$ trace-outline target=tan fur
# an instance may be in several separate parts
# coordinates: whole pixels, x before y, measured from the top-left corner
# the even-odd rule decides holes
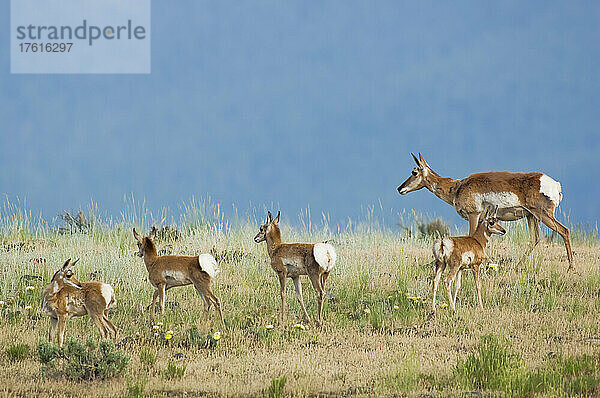
[[[281,308],[281,317],[284,321],[286,312],[285,293],[286,280],[288,277],[293,280],[303,313],[304,320],[310,323],[310,318],[307,313],[303,300],[301,284],[299,279],[300,275],[308,275],[317,296],[318,306],[316,323],[320,326],[322,312],[322,308],[325,297],[325,284],[330,272],[319,265],[314,256],[314,244],[310,243],[294,243],[288,244],[282,243],[280,230],[278,226],[280,214],[274,219],[269,211],[268,213],[267,222],[261,226],[259,232],[254,238],[255,242],[259,243],[266,240],[268,252],[271,262],[271,266],[278,276],[280,284]]]
[[[204,309],[205,316],[209,313],[210,307],[214,304],[221,322],[224,325],[220,302],[211,289],[211,285],[212,279],[208,273],[202,270],[200,265],[198,256],[176,256],[172,255],[164,256],[158,256],[153,240],[155,236],[156,229],[153,227],[152,231],[149,236],[145,237],[138,235],[134,228],[133,233],[139,247],[138,256],[143,257],[148,273],[148,278],[150,282],[156,289],[153,295],[151,303],[151,318],[154,322],[155,316],[155,312],[154,303],[158,298],[162,315],[164,314],[165,302],[165,293],[168,289],[179,286],[184,286],[192,284],[203,299],[205,304]],[[181,275],[182,279],[180,280],[173,278],[172,275]]]
[[[489,216],[485,214],[483,219],[478,224],[478,226],[473,236],[463,236],[457,237],[441,238],[435,241],[433,247],[436,269],[432,287],[432,310],[434,314],[436,310],[436,294],[441,276],[445,268],[448,267],[449,272],[445,280],[445,285],[451,310],[455,311],[456,298],[461,284],[461,276],[462,270],[471,268],[473,270],[476,286],[477,298],[479,307],[483,308],[479,275],[480,266],[485,257],[485,248],[491,234],[504,234],[505,230],[498,224],[495,216]],[[456,277],[456,287],[453,299],[452,295],[452,284]],[[450,243],[449,248],[444,249],[444,241]]]
[[[72,272],[70,258],[53,277],[50,284],[45,288],[42,294],[42,312],[51,317],[51,327],[48,340],[52,341],[58,335],[58,345],[62,347],[64,340],[65,326],[67,318],[89,315],[92,319],[104,339],[111,338],[114,342],[116,338],[117,330],[108,318],[108,309],[115,305],[114,293],[108,302],[102,293],[102,288],[105,284],[101,282],[78,282]]]
[[[420,154],[418,158],[412,155],[417,165],[408,179],[398,187],[398,192],[403,195],[425,187],[441,199],[453,206],[459,215],[469,221],[469,235],[472,236],[486,204],[482,196],[491,195],[514,194],[518,201],[516,205],[497,203],[487,203],[487,205],[499,205],[497,217],[503,221],[513,221],[526,217],[530,231],[530,245],[519,261],[519,265],[527,257],[539,242],[539,220],[563,237],[569,264],[569,270],[573,270],[573,256],[571,246],[569,229],[556,220],[554,215],[556,204],[547,196],[540,192],[540,178],[544,175],[538,172],[526,173],[502,171],[494,172],[475,173],[461,180],[441,177],[433,171]]]

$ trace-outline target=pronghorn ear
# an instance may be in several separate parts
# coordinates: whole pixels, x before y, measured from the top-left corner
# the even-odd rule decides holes
[[[142,237],[136,232],[135,228],[133,228],[133,234],[135,239],[139,242],[141,241]]]
[[[64,270],[69,266],[70,262],[71,259],[69,259],[71,258],[67,259],[65,263],[63,264],[62,269],[63,270]]]
[[[273,217],[270,211],[268,211],[267,219],[267,223],[270,223],[273,219]]]
[[[277,216],[273,222],[276,224],[280,223],[279,222],[280,216],[280,212],[279,210]]]
[[[412,153],[411,154],[414,160],[418,167],[421,167],[421,165],[417,157]]]
[[[492,208],[491,206],[487,206],[484,210],[482,217],[482,220],[486,220],[487,219],[491,216]]]
[[[148,236],[150,239],[154,240],[156,236],[157,230],[155,226],[153,226],[149,235]]]
[[[495,218],[497,217],[498,209],[499,209],[499,205],[496,205],[494,209],[493,216]]]
[[[428,164],[422,156],[420,152],[419,154],[419,162],[421,166],[421,167],[426,168],[424,167],[429,168],[429,166]]]

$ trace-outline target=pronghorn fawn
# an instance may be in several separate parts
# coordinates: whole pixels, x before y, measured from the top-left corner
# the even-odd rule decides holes
[[[436,295],[440,279],[446,267],[450,270],[445,280],[445,285],[451,310],[455,312],[457,295],[461,285],[461,274],[464,269],[472,268],[476,287],[477,298],[479,307],[483,308],[479,275],[480,266],[485,257],[484,251],[488,241],[492,234],[502,235],[506,233],[503,227],[499,224],[495,214],[491,214],[488,207],[478,222],[478,226],[472,236],[449,237],[436,239],[433,245],[433,251],[436,269],[432,287],[432,312],[436,313]],[[453,298],[452,296],[452,285],[456,277],[456,284]]]
[[[502,221],[513,221],[526,217],[530,234],[529,247],[518,262],[519,267],[539,242],[539,221],[543,223],[562,237],[566,248],[569,270],[573,270],[573,256],[571,246],[569,229],[556,220],[554,213],[562,199],[561,184],[543,173],[537,172],[524,173],[508,171],[475,173],[463,179],[456,180],[440,176],[432,170],[420,153],[418,157],[411,153],[417,166],[413,170],[411,176],[397,188],[401,196],[425,187],[441,199],[453,206],[460,216],[469,221],[469,236],[474,234],[484,209],[488,206],[498,206],[497,218]]]
[[[220,302],[211,289],[211,283],[219,272],[215,258],[210,254],[201,254],[197,256],[178,256],[172,255],[158,256],[154,241],[157,229],[153,227],[150,234],[145,237],[140,236],[133,228],[133,235],[137,241],[138,249],[137,255],[143,258],[149,275],[149,281],[155,288],[151,303],[151,320],[155,320],[155,300],[159,300],[161,314],[164,314],[165,304],[165,291],[171,288],[193,284],[196,290],[201,296],[204,302],[204,314],[207,315],[212,305],[216,308],[220,321],[224,325]]]
[[[260,226],[259,232],[254,239],[257,244],[266,240],[268,253],[271,261],[271,266],[278,276],[280,284],[281,308],[281,319],[284,320],[286,311],[285,292],[286,278],[291,278],[294,284],[305,322],[311,322],[303,302],[300,275],[308,275],[317,296],[318,307],[316,324],[321,325],[322,308],[325,297],[325,286],[329,274],[335,265],[337,256],[334,247],[327,243],[296,243],[286,244],[282,243],[280,230],[278,226],[280,215],[279,211],[275,220],[269,211],[266,223]]]
[[[66,320],[72,317],[79,317],[87,314],[91,317],[103,338],[111,338],[114,342],[116,338],[117,330],[108,318],[108,310],[116,305],[114,290],[111,285],[100,282],[80,282],[76,279],[71,267],[76,264],[78,260],[72,263],[69,258],[64,264],[54,275],[50,284],[43,290],[41,308],[42,312],[51,318],[51,327],[48,340],[53,341],[58,334],[58,345],[63,346]]]

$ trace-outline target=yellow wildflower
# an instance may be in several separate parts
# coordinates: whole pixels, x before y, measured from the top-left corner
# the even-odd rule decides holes
[[[487,264],[487,268],[490,269],[490,268],[494,270],[494,271],[498,271],[498,269],[499,265],[494,263],[489,263],[491,264]]]
[[[30,305],[28,305],[23,308],[27,311],[30,311],[34,308]]]
[[[264,327],[268,330],[270,330],[274,328],[275,327],[271,324],[268,324]]]
[[[394,305],[393,308],[394,310],[398,310],[401,308],[397,305]]]
[[[303,324],[299,323],[298,323],[294,325],[294,328],[302,330],[305,330],[306,328]]]
[[[442,308],[447,308],[448,306],[448,304],[446,303],[444,303],[439,306]]]
[[[221,336],[220,332],[217,331],[213,333],[212,338],[216,341],[220,340]]]
[[[165,332],[165,336],[164,336],[166,340],[168,340],[172,339],[173,335],[173,331],[171,330],[169,330]]]
[[[370,309],[368,308],[366,308],[362,311],[367,315],[371,314],[370,313]]]
[[[34,286],[28,286],[25,288],[25,292],[32,291],[35,289]]]

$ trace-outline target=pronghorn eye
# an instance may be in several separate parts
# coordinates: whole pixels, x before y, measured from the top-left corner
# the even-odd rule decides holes
[[[412,173],[413,176],[417,176],[417,174],[418,174],[416,170],[413,170]]]

